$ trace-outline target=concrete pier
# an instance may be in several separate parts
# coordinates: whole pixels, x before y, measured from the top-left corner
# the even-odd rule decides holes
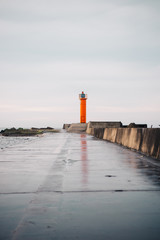
[[[47,133],[42,137],[35,138],[31,141],[1,149],[0,152],[0,239],[15,240],[73,240],[77,239],[84,240],[136,240],[159,240],[160,232],[159,224],[160,220],[160,162],[144,156],[115,144],[105,141],[99,140],[89,135],[64,132],[60,133],[52,134]]]

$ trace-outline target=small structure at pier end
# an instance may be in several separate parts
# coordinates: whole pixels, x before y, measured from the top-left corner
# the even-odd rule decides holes
[[[80,123],[86,123],[86,101],[88,97],[87,94],[86,95],[83,91],[81,92],[83,93],[79,94],[80,104]]]

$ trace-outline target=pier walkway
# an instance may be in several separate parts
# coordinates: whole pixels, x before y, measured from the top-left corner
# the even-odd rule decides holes
[[[85,134],[81,134],[61,132],[54,134],[46,134],[41,137],[34,137],[32,141],[8,147],[0,150],[0,240],[72,240],[76,239],[83,240],[158,240],[160,235],[160,163],[157,161],[112,143],[106,141],[98,140],[91,136]]]

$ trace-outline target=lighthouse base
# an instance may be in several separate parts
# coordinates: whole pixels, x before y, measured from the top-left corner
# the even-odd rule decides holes
[[[72,123],[68,129],[67,131],[70,132],[78,132],[76,133],[81,132],[85,132],[87,128],[87,123]]]

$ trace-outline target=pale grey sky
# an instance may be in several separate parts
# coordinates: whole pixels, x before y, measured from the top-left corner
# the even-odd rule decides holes
[[[160,0],[154,0],[61,0],[0,0],[0,85],[1,89],[0,98],[0,127],[6,127],[57,126],[61,127],[63,123],[72,122],[79,122],[79,103],[78,94],[83,90],[88,94],[87,107],[87,120],[115,121],[119,120],[126,124],[131,122],[153,124],[156,128],[160,123],[160,24]]]

